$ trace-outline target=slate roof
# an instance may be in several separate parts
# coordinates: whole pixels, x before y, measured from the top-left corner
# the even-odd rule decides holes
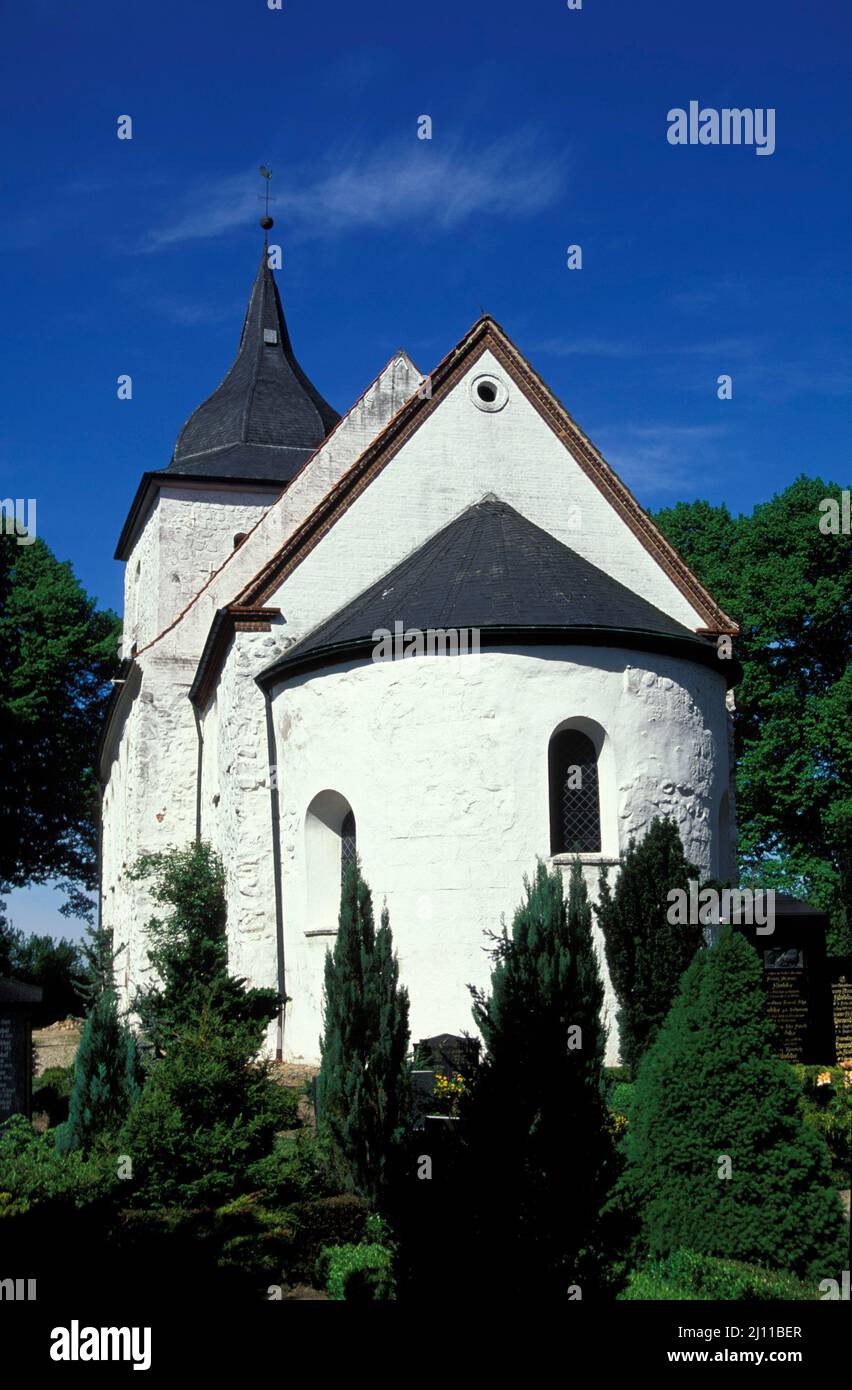
[[[340,418],[311,383],[295,359],[274,275],[268,264],[268,247],[264,247],[245,317],[236,359],[221,384],[191,415],[181,431],[168,470],[170,474],[286,482],[321,443]]]
[[[395,621],[402,621],[407,629],[479,628],[483,645],[500,636],[521,641],[557,639],[633,646],[640,633],[656,648],[661,644],[698,660],[716,662],[715,646],[637,595],[493,495],[466,510],[381,579],[295,645],[258,678],[264,686],[301,668],[315,667],[356,656],[378,628],[393,632]]]

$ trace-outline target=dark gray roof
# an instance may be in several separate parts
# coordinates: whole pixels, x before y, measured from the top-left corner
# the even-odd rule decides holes
[[[4,977],[0,982],[0,1004],[7,1005],[19,1005],[36,1004],[42,1001],[43,992],[41,987]]]
[[[297,644],[259,677],[264,686],[293,671],[357,657],[378,628],[393,632],[396,620],[414,629],[479,628],[483,646],[496,641],[569,640],[618,646],[663,647],[701,661],[717,662],[715,647],[633,592],[496,497],[487,497],[442,529],[405,560]]]
[[[268,264],[268,249],[264,247],[248,306],[235,361],[219,387],[190,416],[179,436],[168,472],[180,474],[287,481],[318,446],[340,418],[309,381],[294,355],[274,275]]]

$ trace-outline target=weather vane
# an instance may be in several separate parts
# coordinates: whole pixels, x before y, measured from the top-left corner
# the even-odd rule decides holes
[[[260,219],[260,226],[267,232],[274,224],[273,218],[269,214],[269,182],[272,176],[272,171],[264,165],[260,165],[259,170],[265,181],[264,193],[258,196],[264,198],[265,207],[264,214]]]

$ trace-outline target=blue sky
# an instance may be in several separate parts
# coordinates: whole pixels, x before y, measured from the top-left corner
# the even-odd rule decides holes
[[[564,1],[416,6],[285,0],[279,12],[260,0],[124,5],[31,0],[4,15],[5,74],[0,94],[5,147],[0,195],[2,495],[37,498],[38,531],[104,605],[120,606],[121,567],[111,555],[142,470],[166,467],[181,424],[231,363],[259,251],[259,163],[272,167],[274,232],[285,256],[279,282],[297,355],[324,395],[343,411],[399,345],[429,371],[485,308],[498,319],[647,508],[700,497],[747,510],[804,471],[849,485],[850,159],[852,10],[840,0],[721,0],[703,7],[677,0],[588,0],[572,11]],[[764,157],[752,147],[671,146],[666,139],[668,111],[695,100],[704,107],[775,108],[776,150]],[[10,895],[12,915],[21,927],[56,926],[53,897],[44,891]],[[132,374],[133,400],[117,400],[116,377]],[[569,244],[583,246],[583,270],[565,267]],[[718,400],[715,380],[732,375],[733,399]],[[417,140],[417,119],[432,116],[432,141]],[[133,119],[133,140],[116,138],[121,115]]]

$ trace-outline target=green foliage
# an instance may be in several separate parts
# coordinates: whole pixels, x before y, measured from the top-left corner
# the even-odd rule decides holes
[[[64,938],[57,942],[48,935],[32,934],[28,936],[9,928],[6,933],[8,960],[8,974],[21,981],[41,987],[43,991],[43,1001],[32,1009],[32,1023],[37,1028],[83,1011],[83,1002],[78,991],[76,978],[79,968],[79,952],[77,944]]]
[[[135,1003],[149,1035],[163,1056],[155,1062],[141,1098],[129,1115],[120,1140],[134,1161],[135,1203],[210,1203],[224,1200],[246,1187],[249,1166],[269,1152],[274,1135],[293,1114],[288,1096],[270,1080],[268,1064],[255,1062],[267,1023],[278,1008],[275,991],[244,988],[244,981],[228,975],[224,878],[220,859],[201,841],[142,861],[135,870],[136,877],[151,879],[154,901],[171,908],[170,916],[152,921],[150,960],[159,978]]]
[[[610,890],[605,869],[601,873],[600,901],[596,909],[604,936],[610,978],[619,1002],[618,1021],[621,1059],[633,1071],[658,1032],[676,992],[681,977],[702,942],[701,926],[677,925],[667,921],[669,891],[675,889],[688,890],[689,878],[697,879],[697,869],[686,861],[677,826],[671,818],[654,818],[642,842],[630,841],[614,892]]]
[[[33,1080],[32,1089],[33,1112],[47,1114],[49,1127],[54,1127],[67,1120],[70,1094],[75,1072],[75,1064],[64,1067],[51,1067]]]
[[[726,508],[698,501],[657,512],[655,521],[742,630],[734,645],[744,673],[736,692],[737,816],[743,881],[786,890],[832,913],[831,952],[852,953],[852,923],[840,900],[841,859],[852,821],[852,537],[821,533],[819,503],[828,496],[840,501],[841,485],[801,476],[779,495],[755,507],[751,515],[732,518]]]
[[[121,1147],[133,1157],[135,1182],[134,1203],[199,1205],[223,1201],[246,1187],[249,1166],[268,1152],[286,1114],[279,1087],[269,1080],[267,1065],[251,1062],[255,1049],[244,1028],[228,1029],[214,1010],[203,1007],[198,1019],[172,1040],[165,1058],[155,1063],[139,1100],[122,1131]]]
[[[110,1191],[115,1181],[107,1161],[87,1161],[79,1151],[63,1156],[58,1155],[51,1134],[37,1135],[25,1116],[14,1116],[0,1128],[0,1217],[26,1214],[31,1208],[44,1203],[55,1203],[83,1207]]]
[[[318,1272],[324,1247],[361,1243],[367,1233],[366,1226],[369,1210],[366,1200],[353,1194],[340,1194],[295,1204],[288,1209],[288,1219],[292,1226],[291,1247],[287,1259],[287,1273],[291,1282],[312,1282],[323,1277]]]
[[[354,1244],[323,1248],[323,1264],[326,1270],[326,1288],[332,1300],[361,1302],[396,1300],[396,1284],[393,1272],[393,1254],[386,1246],[376,1243]]]
[[[684,976],[671,1012],[640,1066],[632,1100],[625,1147],[629,1162],[627,1185],[643,1215],[646,1242],[651,1256],[664,1256],[681,1246],[706,1254],[764,1264],[803,1275],[812,1268],[831,1278],[841,1266],[843,1225],[839,1199],[832,1186],[825,1144],[802,1122],[798,1104],[800,1090],[789,1066],[774,1055],[757,954],[741,934],[723,930],[717,944],[698,953]],[[719,1178],[721,1155],[731,1158],[732,1177]]]
[[[591,911],[579,861],[572,866],[566,905],[561,874],[539,862],[533,881],[525,880],[525,899],[517,909],[510,936],[505,926],[495,945],[490,997],[472,988],[474,1017],[485,1041],[485,1056],[461,1108],[470,1132],[472,1195],[477,1208],[478,1255],[503,1292],[552,1294],[578,1282],[586,1295],[605,1288],[614,1275],[613,1231],[604,1213],[617,1166],[605,1097],[604,1055],[605,1039],[600,1013],[604,995],[592,939]]]
[[[75,1060],[75,1074],[70,1096],[68,1121],[57,1130],[56,1141],[58,1151],[63,1153],[75,1150],[90,1151],[96,1140],[117,1131],[139,1098],[141,1091],[141,1067],[135,1040],[126,1022],[119,1018],[116,997],[111,991],[105,991],[96,1001],[83,1029]]]
[[[251,1186],[261,1194],[264,1200],[279,1206],[334,1195],[336,1191],[331,1150],[328,1141],[311,1133],[307,1128],[293,1135],[277,1136],[271,1151],[251,1165],[248,1174]]]
[[[788,1274],[740,1261],[725,1260],[687,1249],[678,1248],[665,1258],[650,1261],[632,1274],[627,1289],[619,1296],[622,1300],[657,1301],[684,1300],[713,1301],[802,1301],[820,1298],[814,1282],[806,1283]]]
[[[398,984],[398,963],[394,953],[387,909],[383,911],[379,931],[375,932],[371,894],[357,866],[349,866],[344,879],[338,930],[334,951],[326,955],[321,1072],[318,1079],[318,1114],[320,1126],[333,1145],[343,1186],[379,1205],[388,1200],[396,1182],[411,1106],[410,1081],[406,1057],[409,1039],[407,990]]]
[[[844,1074],[840,1068],[796,1065],[793,1070],[802,1087],[801,1110],[805,1123],[825,1140],[831,1157],[834,1180],[838,1187],[849,1187],[852,1170],[852,1086],[846,1085]],[[820,1080],[829,1084],[817,1084]]]
[[[112,929],[105,925],[90,925],[86,927],[79,949],[81,976],[75,983],[78,993],[86,1003],[87,1009],[91,1009],[98,998],[106,992],[115,992],[115,959],[124,948],[124,943],[115,949]]]
[[[75,884],[90,889],[96,887],[97,793],[95,753],[111,679],[117,672],[118,617],[111,612],[100,612],[76,579],[69,563],[59,563],[42,539],[19,547],[14,536],[0,534],[0,845],[0,888],[59,880],[72,895],[69,909],[76,912],[92,905],[73,892]]]
[[[194,1027],[203,1010],[217,1017],[224,1028],[241,1030],[247,1045],[254,1038],[253,1055],[259,1049],[265,1026],[278,1007],[275,990],[245,988],[245,980],[229,975],[227,965],[226,910],[223,867],[220,857],[204,841],[193,841],[187,846],[140,858],[130,876],[139,881],[148,881],[153,901],[171,910],[168,916],[151,918],[146,929],[152,946],[147,955],[159,979],[138,993],[133,1003],[147,1039],[161,1055],[186,1026]]]

